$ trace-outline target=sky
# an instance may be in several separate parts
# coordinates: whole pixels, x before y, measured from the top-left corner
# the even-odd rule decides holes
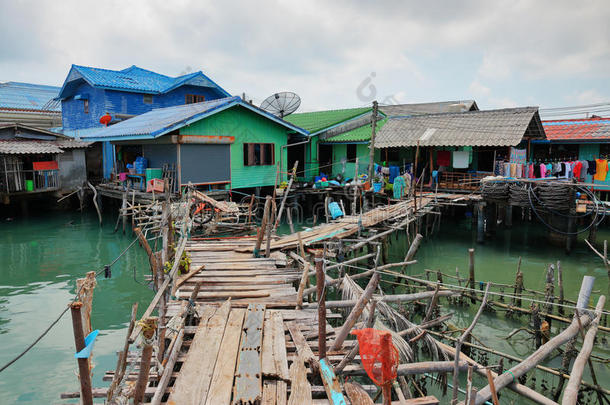
[[[441,1],[232,1],[173,1],[0,0],[0,81],[18,81],[61,86],[72,63],[118,70],[134,65],[172,76],[201,70],[234,96],[244,93],[257,104],[276,91],[291,91],[301,95],[300,111],[367,106],[375,99],[384,104],[474,99],[481,109],[523,106],[558,107],[610,102],[610,1],[554,1],[485,0]]]

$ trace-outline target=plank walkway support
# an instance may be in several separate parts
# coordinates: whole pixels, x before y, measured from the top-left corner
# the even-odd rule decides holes
[[[585,365],[588,361],[593,348],[599,324],[605,303],[605,296],[601,295],[599,299],[595,311],[595,318],[586,334],[581,350],[574,362],[568,383],[564,391],[562,405],[576,405],[578,397],[578,393]]]
[[[476,293],[475,286],[475,255],[474,257],[475,250],[471,248],[469,250],[468,248],[469,258],[469,284],[468,286],[471,290],[471,302],[473,305],[476,301],[475,297],[474,297]]]
[[[267,222],[271,203],[271,196],[267,196],[265,202],[262,220],[261,225],[258,232],[255,247],[253,253],[255,258],[260,256],[260,251],[263,239],[265,235],[265,231],[267,226]]]
[[[89,365],[89,358],[78,358],[77,361],[79,369],[79,377],[81,389],[81,397],[83,405],[93,405],[93,400],[91,380]],[[71,311],[76,352],[79,352],[85,348],[85,344],[81,311],[82,303],[77,301],[70,304]]]
[[[143,320],[142,333],[144,344],[140,361],[140,368],[134,394],[134,404],[137,405],[142,402],[145,390],[148,384],[148,380],[153,348],[152,341],[157,325],[157,317],[150,317]]]

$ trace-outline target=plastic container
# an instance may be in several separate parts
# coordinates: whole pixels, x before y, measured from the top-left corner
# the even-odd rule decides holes
[[[26,180],[26,191],[33,191],[34,189],[34,184],[33,180]]]
[[[330,203],[329,204],[329,210],[333,220],[334,219],[345,216],[341,209],[338,203],[336,202],[332,202]]]
[[[163,170],[160,168],[147,168],[145,171],[147,180],[156,179],[162,179],[163,175]]]
[[[160,193],[164,191],[164,180],[158,179],[152,179],[147,181],[147,185],[146,192],[152,192],[152,191]]]

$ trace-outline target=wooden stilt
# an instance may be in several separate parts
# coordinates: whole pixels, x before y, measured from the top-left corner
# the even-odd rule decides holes
[[[81,389],[81,400],[84,405],[93,405],[93,398],[89,365],[89,358],[78,358],[77,361],[79,369],[79,377]],[[82,302],[73,302],[71,305],[71,311],[76,351],[77,353],[85,348],[85,344],[81,312]]]
[[[326,318],[325,295],[325,280],[323,268],[324,255],[322,251],[318,250],[315,255],[316,278],[317,282],[318,312],[318,351],[320,360],[326,358]]]

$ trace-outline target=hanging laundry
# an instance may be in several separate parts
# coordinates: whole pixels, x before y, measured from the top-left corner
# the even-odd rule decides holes
[[[437,151],[437,165],[440,166],[450,166],[451,164],[451,152],[449,151]]]
[[[393,196],[395,199],[399,199],[403,197],[405,191],[406,185],[406,183],[404,177],[400,176],[399,176],[394,179],[393,188]]]
[[[583,165],[582,166],[580,180],[583,181],[584,181],[589,169],[589,164],[587,160],[583,160],[579,162]]]
[[[469,152],[467,151],[454,151],[452,152],[453,160],[453,168],[468,168],[469,164]]]
[[[573,177],[580,180],[581,176],[582,164],[582,162],[578,161],[576,162],[575,163],[573,169]]]
[[[608,161],[604,159],[596,159],[596,173],[594,177],[594,180],[599,181],[605,181],[608,170]]]
[[[515,177],[520,178],[523,176],[523,165],[521,164],[516,164],[516,172]]]
[[[510,162],[512,163],[525,164],[526,158],[526,149],[519,149],[512,147],[510,149]]]
[[[594,160],[588,160],[588,167],[587,174],[591,175],[595,175],[596,173],[596,161]]]
[[[546,177],[547,168],[546,164],[541,164],[539,165],[540,169],[540,172],[541,176],[539,177],[543,178]]]
[[[388,180],[390,184],[393,184],[396,177],[400,175],[400,170],[398,166],[390,166],[389,169],[389,180]]]
[[[529,168],[528,173],[528,178],[535,178],[535,169],[533,164],[529,164],[528,167]]]

